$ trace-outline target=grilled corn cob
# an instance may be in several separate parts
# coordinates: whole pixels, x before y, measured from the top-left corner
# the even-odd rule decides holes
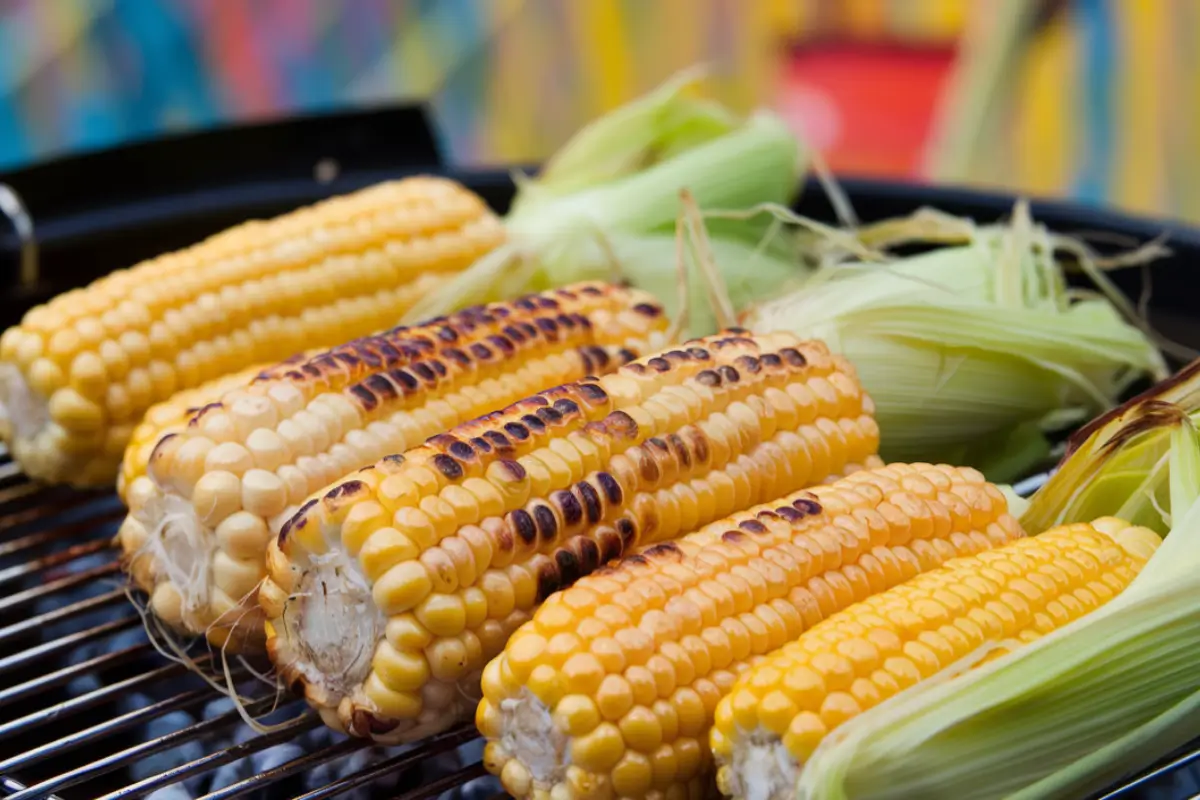
[[[268,647],[281,674],[334,728],[391,743],[419,738],[469,716],[478,698],[480,670],[546,596],[640,544],[666,540],[762,500],[877,461],[878,430],[851,368],[820,343],[799,341],[788,334],[754,337],[733,330],[630,364],[605,377],[560,386],[457,428],[399,457],[386,459],[308,501],[270,546],[269,573],[258,597],[269,618]]]
[[[33,310],[0,338],[0,434],[26,473],[38,480],[88,486],[111,484],[128,441],[146,409],[177,391],[201,384],[249,364],[280,359],[310,347],[326,347],[394,325],[412,304],[503,241],[504,227],[477,196],[452,181],[419,177],[382,184],[273,219],[244,223],[185,250],[167,254],[97,280],[85,289],[70,291]]]
[[[662,343],[666,317],[647,293],[604,284],[586,283],[508,302],[468,309],[414,328],[398,328],[383,335],[358,340],[305,360],[280,364],[193,414],[184,429],[159,440],[150,457],[147,477],[134,482],[129,493],[130,512],[118,535],[136,582],[151,595],[151,608],[166,623],[191,634],[207,633],[215,644],[225,644],[235,628],[234,649],[261,647],[262,622],[253,593],[265,572],[266,541],[312,492],[391,453],[414,447],[439,431],[526,396],[530,390],[608,370]]]
[[[960,556],[1003,545],[1023,535],[1001,492],[973,469],[897,464],[856,473],[826,486],[802,492],[710,526],[682,539],[649,547],[553,596],[511,637],[502,655],[488,664],[481,679],[484,698],[477,708],[476,725],[488,740],[483,762],[516,798],[703,797],[710,780],[708,734],[719,699],[730,690],[740,672],[837,611]]]
[[[717,707],[710,743],[718,768],[718,785],[723,793],[748,800],[785,800],[794,796],[799,770],[823,738],[844,722],[971,654],[987,642],[1001,645],[985,658],[999,657],[1009,642],[1029,643],[1083,616],[1121,592],[1136,576],[1162,540],[1155,532],[1114,518],[1103,518],[1091,524],[1067,525],[972,557],[957,559],[829,617],[742,674]]]
[[[218,401],[228,391],[248,385],[259,374],[272,364],[266,363],[225,375],[196,387],[182,390],[173,394],[166,400],[150,407],[134,430],[129,443],[126,447],[117,481],[117,492],[122,501],[127,501],[127,491],[140,478],[148,481],[146,473],[151,453],[160,438],[168,433],[177,432],[184,427],[191,416],[209,403]]]

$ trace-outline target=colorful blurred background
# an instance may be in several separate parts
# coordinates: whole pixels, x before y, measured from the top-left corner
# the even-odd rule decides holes
[[[1196,0],[367,0],[0,0],[0,171],[33,161],[170,131],[421,98],[432,103],[449,158],[468,164],[529,163],[547,155],[584,121],[651,88],[680,68],[702,61],[712,65],[719,96],[745,109],[762,103],[781,110],[839,173],[977,184],[1200,221],[1200,3]]]

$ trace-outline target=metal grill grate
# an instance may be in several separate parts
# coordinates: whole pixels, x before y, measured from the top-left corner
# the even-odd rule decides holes
[[[455,800],[474,800],[500,795],[499,786],[480,765],[481,745],[469,724],[408,748],[383,748],[330,733],[304,704],[286,697],[277,703],[276,692],[239,663],[231,671],[252,715],[279,726],[260,734],[245,723],[229,701],[184,666],[165,659],[148,639],[135,605],[130,603],[111,542],[124,509],[114,495],[40,487],[26,480],[6,455],[0,455],[0,796],[23,800],[34,798],[152,798],[158,800],[193,798],[297,797],[312,800],[334,797],[396,797],[419,800],[450,793]],[[215,667],[213,653],[195,653],[198,664]]]

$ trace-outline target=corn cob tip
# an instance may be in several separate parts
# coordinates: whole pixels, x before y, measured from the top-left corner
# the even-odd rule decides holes
[[[266,570],[267,545],[312,493],[341,480],[342,504],[350,502],[346,477],[395,451],[403,451],[452,426],[557,382],[608,372],[660,343],[667,323],[654,299],[645,292],[589,281],[488,306],[473,307],[411,327],[401,327],[261,369],[241,383],[201,402],[174,425],[167,408],[163,417],[172,427],[151,446],[137,448],[145,459],[143,474],[132,468],[126,489],[130,512],[118,536],[136,583],[149,593],[152,611],[172,627],[236,650],[263,648],[263,618],[257,595]],[[314,583],[315,591],[334,584],[341,571]],[[312,634],[325,647],[320,630]]]

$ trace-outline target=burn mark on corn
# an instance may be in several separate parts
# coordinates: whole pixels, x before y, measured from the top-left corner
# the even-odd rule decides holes
[[[597,472],[596,479],[608,502],[612,505],[619,505],[623,498],[622,488],[618,482],[610,473],[604,472]]]
[[[410,368],[419,378],[426,382],[434,382],[436,378],[434,371],[427,363],[419,361],[412,364]]]
[[[546,318],[538,318],[535,323],[537,327],[544,335],[548,341],[555,342],[559,340],[559,326],[554,320]]]
[[[578,557],[580,564],[580,568],[583,575],[588,575],[595,571],[600,564],[600,549],[598,544],[590,538],[582,537],[577,540]]]
[[[386,375],[380,374],[375,374],[365,379],[361,384],[379,398],[388,399],[395,399],[399,394],[395,385],[390,381]]]
[[[639,436],[639,430],[636,421],[626,412],[622,410],[616,410],[607,415],[603,421],[606,431],[615,438],[629,440],[634,440]]]
[[[397,728],[400,724],[400,720],[387,720],[378,718],[368,710],[361,708],[355,708],[352,714],[352,727],[359,736],[365,736],[371,734],[381,735],[389,733]]]
[[[745,520],[747,521],[740,522],[738,526],[740,529],[749,533],[759,534],[763,534],[767,532],[767,528],[762,523],[755,520]]]
[[[724,383],[735,383],[739,382],[741,377],[738,371],[732,367],[727,365],[723,365],[717,368]]]
[[[176,433],[169,433],[159,439],[152,450],[150,457],[151,461],[161,457],[161,448],[172,439],[176,438],[179,435]]]
[[[730,530],[722,534],[722,540],[727,543],[737,545],[745,541],[747,536],[736,530]]]
[[[510,340],[502,336],[496,335],[489,335],[486,341],[502,353],[507,356],[511,355],[516,352],[516,345]]]
[[[307,513],[319,502],[315,499],[310,499],[299,508],[281,527],[278,539],[278,544],[282,547],[286,542],[292,531],[302,529],[307,525]]]
[[[633,448],[625,454],[635,462],[639,475],[648,486],[653,486],[661,479],[661,471],[656,460],[647,453],[644,448]]]
[[[577,581],[583,574],[578,556],[569,549],[561,548],[555,552],[555,561],[558,568],[561,585],[568,586]]]
[[[532,295],[526,295],[516,299],[512,303],[513,306],[519,309],[532,312],[538,310]]]
[[[558,532],[558,521],[552,509],[548,506],[544,504],[538,504],[534,506],[532,515],[540,537],[542,541],[548,542],[553,541],[557,538]]]
[[[599,386],[593,383],[581,383],[578,386],[579,395],[586,401],[594,405],[598,405],[608,401],[608,394]]]
[[[692,464],[692,455],[682,437],[676,433],[672,433],[667,436],[667,441],[670,446],[672,451],[683,469],[689,469]]]
[[[449,480],[454,481],[461,479],[464,473],[461,464],[453,458],[447,455],[439,453],[433,456],[432,461],[433,466],[445,477]]]
[[[655,357],[650,359],[646,362],[647,366],[658,372],[668,372],[671,368],[670,362],[666,359],[661,357]]]
[[[514,440],[520,442],[526,441],[530,435],[528,430],[521,424],[514,422],[504,424],[504,431]]]
[[[664,542],[650,547],[643,551],[643,555],[648,558],[663,559],[675,561],[682,561],[683,554],[679,547],[673,542]]]
[[[602,517],[602,505],[600,497],[596,489],[586,482],[579,482],[576,486],[583,505],[583,509],[587,517],[588,523],[593,525],[599,522]]]
[[[360,383],[350,387],[350,393],[359,403],[363,409],[369,412],[374,410],[380,403],[374,393],[364,385]]]
[[[521,422],[532,432],[536,434],[544,433],[546,427],[545,423],[535,414],[526,414],[521,417]]]
[[[579,289],[580,293],[586,294],[590,296],[597,297],[601,296],[605,293],[601,289],[593,285],[587,285]]]
[[[522,509],[518,509],[510,513],[512,526],[516,533],[525,544],[531,544],[536,540],[537,534],[537,530],[534,519],[529,513]]]
[[[600,564],[603,565],[620,558],[624,550],[620,535],[611,528],[604,528],[596,532],[599,551]]]
[[[471,445],[456,439],[454,442],[449,445],[448,450],[449,454],[460,460],[466,461],[472,459],[475,455],[475,450]],[[486,448],[489,452],[491,448],[484,443]]]
[[[792,503],[793,508],[803,516],[808,516],[820,514],[823,510],[820,504],[816,500],[807,498],[800,498]]]
[[[772,353],[766,353],[759,358],[763,366],[774,369],[783,367],[783,360],[778,354]]]
[[[392,379],[400,390],[406,395],[414,393],[418,390],[420,385],[418,380],[410,373],[406,370],[401,368],[396,368],[389,371],[388,374]]]
[[[558,566],[556,560],[541,563],[538,568],[537,581],[538,586],[537,599],[539,603],[543,602],[561,587],[561,581]]]
[[[627,550],[633,546],[637,535],[637,530],[632,520],[623,517],[616,522],[616,529],[621,538],[623,550]]]
[[[204,415],[210,411],[224,408],[223,404],[219,402],[213,402],[202,406],[195,411],[188,423],[188,427],[194,427],[199,425]]]
[[[330,501],[335,501],[344,497],[349,497],[360,492],[366,491],[368,487],[362,480],[353,479],[334,486],[324,495],[324,499]]]
[[[645,375],[648,371],[645,365],[638,363],[632,363],[625,366],[624,369],[629,372],[636,375]]]
[[[720,373],[714,370],[708,369],[700,372],[696,375],[696,379],[700,384],[711,387],[721,386],[722,380]]]
[[[563,420],[563,415],[552,407],[548,407],[537,410],[536,417],[547,426],[553,426],[561,424]]]
[[[380,461],[380,465],[393,466],[397,467],[405,463],[405,459],[403,455],[399,454],[392,454],[383,457]]]
[[[567,417],[573,416],[581,413],[579,405],[571,399],[563,398],[555,401],[553,407],[561,415]]]
[[[579,499],[570,491],[559,490],[551,493],[551,501],[559,510],[562,516],[565,527],[570,528],[579,524],[582,520],[584,511]]]
[[[807,364],[807,360],[799,350],[790,347],[779,350],[779,355],[790,365],[796,367],[802,367]]]
[[[708,360],[711,359],[711,355],[708,350],[700,347],[687,347],[687,353],[694,359],[700,361]]]
[[[511,452],[514,448],[512,444],[506,436],[498,431],[486,431],[483,436],[498,452],[502,453]]]
[[[446,359],[460,366],[465,367],[471,364],[471,358],[464,352],[460,349],[456,348],[446,348],[441,351],[441,355]]]

